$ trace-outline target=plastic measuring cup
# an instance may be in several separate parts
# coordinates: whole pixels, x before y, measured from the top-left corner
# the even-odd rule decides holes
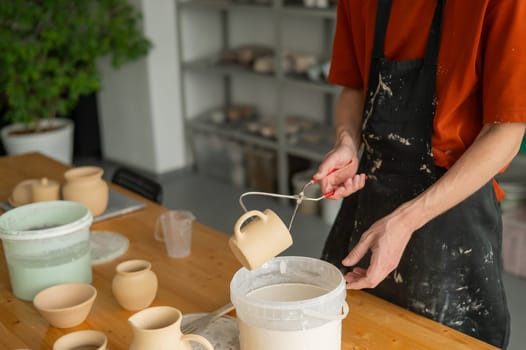
[[[192,228],[192,223],[195,217],[191,212],[187,211],[171,210],[160,215],[157,222],[155,234],[155,238],[160,241],[164,240],[168,256],[176,258],[181,258],[190,255],[191,250]]]

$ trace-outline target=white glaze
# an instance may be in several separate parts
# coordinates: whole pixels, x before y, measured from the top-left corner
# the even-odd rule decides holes
[[[329,321],[321,326],[308,329],[293,331],[284,331],[272,330],[253,326],[239,319],[240,340],[240,346],[241,350],[318,350],[341,350],[341,320]],[[290,302],[316,298],[328,293],[328,290],[318,286],[300,283],[283,283],[263,287],[246,294],[255,300],[274,302]]]

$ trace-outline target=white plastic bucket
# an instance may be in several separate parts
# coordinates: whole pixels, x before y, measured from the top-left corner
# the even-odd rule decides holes
[[[346,296],[345,282],[341,273],[335,266],[322,260],[305,257],[276,257],[257,269],[250,271],[244,268],[237,271],[230,283],[231,299],[236,309],[240,332],[240,350],[341,350],[341,320],[345,318],[348,312],[348,307],[345,300]]]
[[[89,227],[92,221],[92,215],[86,207],[78,203],[66,201],[49,201],[25,205],[11,210],[0,216],[0,236],[2,240],[10,277],[11,285],[14,295],[22,300],[32,300],[40,290],[56,284],[68,282],[78,282],[91,283],[92,278],[90,256]]]

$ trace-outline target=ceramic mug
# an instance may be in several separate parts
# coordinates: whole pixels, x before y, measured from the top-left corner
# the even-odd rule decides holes
[[[100,331],[90,330],[82,330],[80,331],[76,331],[65,335],[61,337],[55,342],[53,346],[53,350],[74,350],[78,349],[93,350],[106,350],[108,341],[106,335]]]
[[[257,210],[248,211],[237,220],[234,227],[234,234],[229,241],[229,246],[236,257],[243,266],[250,270],[257,268],[283,251],[292,245],[292,238],[287,227],[274,211],[267,209],[262,212]],[[254,220],[247,222],[249,218],[254,218]]]
[[[129,350],[187,350],[192,348],[190,343],[194,342],[202,345],[207,350],[215,350],[206,338],[196,334],[183,334],[181,330],[182,314],[178,309],[167,306],[156,306],[141,311],[131,316],[128,320],[133,332],[133,337]]]

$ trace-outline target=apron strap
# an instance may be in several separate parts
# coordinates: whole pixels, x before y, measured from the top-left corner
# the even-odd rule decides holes
[[[376,16],[375,33],[373,46],[372,59],[380,59],[384,57],[384,43],[390,14],[391,4],[391,0],[378,0],[378,7]]]
[[[445,0],[437,0],[437,3],[432,22],[428,39],[426,47],[426,52],[424,60],[424,64],[429,65],[437,65],[438,59],[438,55],[440,47],[440,41],[442,24],[442,20]]]

